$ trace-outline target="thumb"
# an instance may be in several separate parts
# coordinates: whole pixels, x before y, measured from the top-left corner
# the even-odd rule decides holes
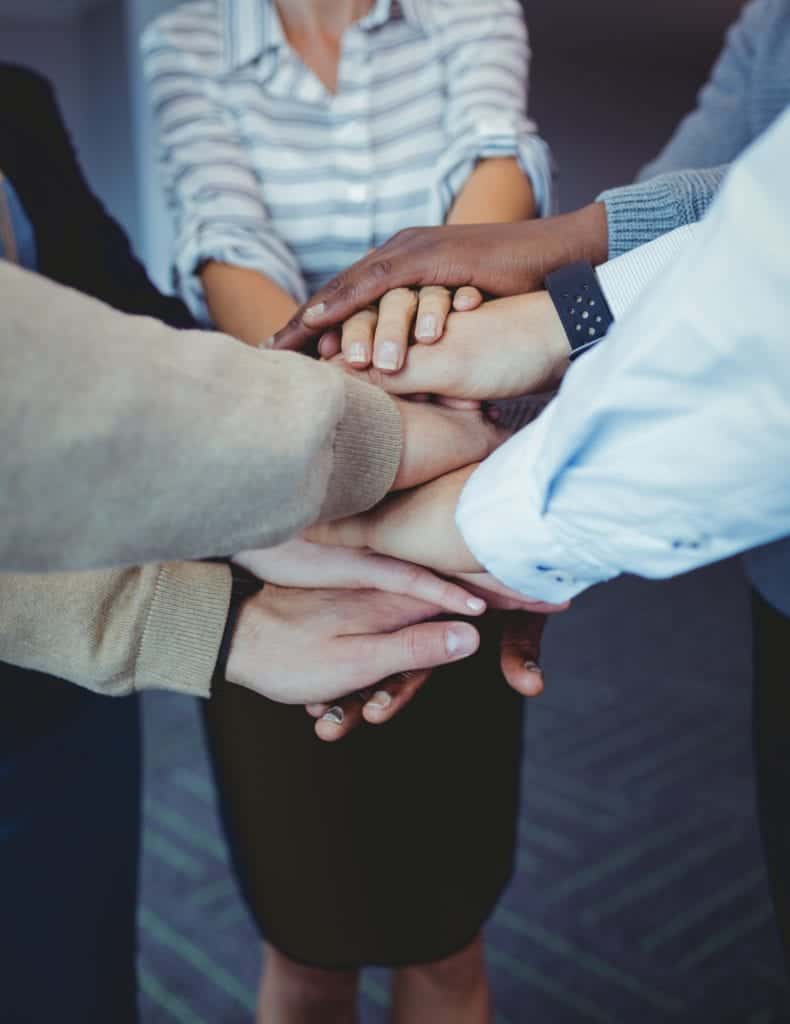
[[[479,647],[480,639],[477,630],[466,622],[427,622],[406,627],[393,633],[345,638],[344,643],[350,645],[346,653],[352,655],[358,676],[357,685],[362,686],[369,685],[396,674],[430,668],[461,660],[475,653]]]
[[[524,696],[538,696],[544,688],[543,672],[539,665],[542,636],[546,621],[546,616],[542,614],[514,612],[505,617],[501,641],[501,669],[509,685]]]

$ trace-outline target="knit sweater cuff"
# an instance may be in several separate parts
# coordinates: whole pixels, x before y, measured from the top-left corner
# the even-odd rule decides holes
[[[335,434],[332,470],[319,521],[329,521],[366,511],[384,498],[391,488],[400,465],[403,429],[397,405],[385,392],[368,384],[348,378],[346,382],[346,399],[344,413]]]
[[[142,635],[134,671],[134,690],[158,688],[207,698],[228,612],[231,587],[231,573],[227,566],[211,563],[166,563],[160,569]]]
[[[727,169],[723,167],[698,171],[684,171],[662,175],[649,181],[607,190],[598,196],[598,201],[603,202],[607,211],[609,242],[609,258],[613,259],[678,227],[699,221],[712,201]]]

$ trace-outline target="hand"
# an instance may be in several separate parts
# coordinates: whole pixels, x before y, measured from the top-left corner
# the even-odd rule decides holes
[[[340,697],[371,686],[397,673],[421,670],[460,660],[476,652],[480,637],[472,625],[464,622],[427,622],[441,612],[441,608],[412,598],[368,590],[332,590],[314,591],[282,588],[271,584],[242,604],[233,637],[226,670],[227,678],[273,700],[290,704],[309,704],[333,701]]]
[[[341,352],[346,362],[360,369],[366,369],[372,361],[377,370],[388,373],[395,372],[402,367],[413,332],[416,343],[431,345],[442,336],[451,307],[457,311],[466,311],[477,308],[484,299],[476,288],[461,288],[453,294],[442,286],[427,286],[418,292],[405,288],[399,288],[384,295],[378,304],[354,314],[343,325],[340,331],[334,330],[323,335],[318,346],[319,354],[327,360]]]
[[[442,579],[424,568],[362,550],[316,544],[302,539],[294,539],[275,547],[238,553],[232,560],[262,580],[283,587],[310,588],[341,588],[378,590],[411,597],[436,606],[446,612],[462,615],[480,615],[486,610],[486,603],[479,586],[469,590],[450,581]]]
[[[454,287],[471,285],[492,296],[516,295],[541,288],[547,273],[574,260],[587,259],[597,265],[608,257],[608,232],[606,210],[602,203],[594,203],[574,213],[543,219],[491,225],[464,225],[404,230],[327,284],[310,299],[275,337],[274,348],[301,349],[311,337],[330,329],[380,299],[387,292],[400,287],[439,285]]]
[[[390,721],[409,703],[430,679],[431,670],[401,673],[381,683],[372,694],[368,691],[344,698],[332,705],[328,703],[309,705],[306,710],[316,720],[315,731],[318,738],[327,742],[338,741],[363,724],[378,725]],[[521,612],[504,616],[500,647],[501,670],[509,685],[524,696],[533,697],[540,695],[544,687],[543,672],[539,665],[541,641],[547,615]]]
[[[565,331],[548,292],[542,291],[533,294],[490,301],[474,311],[449,317],[442,340],[434,346],[414,346],[409,349],[403,369],[398,373],[384,374],[373,368],[358,375],[394,395],[425,393],[457,399],[492,400],[552,390],[557,387],[567,367],[570,348]],[[346,367],[349,372],[356,373],[356,368]]]
[[[481,461],[508,438],[508,433],[488,421],[480,411],[444,408],[433,404],[399,401],[403,430],[403,440],[401,461],[392,489],[401,490],[422,484],[472,463]]]
[[[326,703],[312,704],[306,707],[307,713],[316,720],[315,732],[318,738],[329,743],[342,739],[362,724],[377,725],[384,724],[396,716],[417,694],[431,677],[433,669],[426,670],[401,672],[379,683],[377,687],[365,690],[339,700],[333,704]]]

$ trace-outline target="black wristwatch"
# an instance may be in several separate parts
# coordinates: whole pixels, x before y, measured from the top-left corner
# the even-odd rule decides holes
[[[546,276],[544,284],[554,304],[569,340],[571,349],[570,360],[573,360],[601,341],[615,320],[612,314],[592,265],[588,262],[576,262],[563,267]]]
[[[233,636],[242,605],[249,597],[253,596],[263,588],[264,584],[261,580],[236,565],[229,563],[232,576],[232,581],[230,599],[227,617],[218,654],[214,672],[215,676],[225,676]]]

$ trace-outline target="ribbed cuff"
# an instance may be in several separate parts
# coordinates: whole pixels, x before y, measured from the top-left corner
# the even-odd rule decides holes
[[[699,221],[714,198],[726,171],[726,167],[697,171],[692,170],[661,175],[648,181],[605,191],[596,199],[606,205],[609,235],[609,259],[614,258],[681,226]]]
[[[399,467],[403,440],[403,429],[399,411],[394,401],[383,391],[370,385],[347,378],[346,383],[346,397],[344,415],[337,428],[334,442],[333,465],[325,499],[320,514],[320,521],[332,520],[363,512],[377,504],[390,491]]]
[[[227,617],[231,588],[231,573],[229,567],[213,563],[179,563],[163,564],[158,576],[153,597],[143,632],[134,672],[134,690],[141,690],[158,688],[196,696],[209,697],[212,677]]]

